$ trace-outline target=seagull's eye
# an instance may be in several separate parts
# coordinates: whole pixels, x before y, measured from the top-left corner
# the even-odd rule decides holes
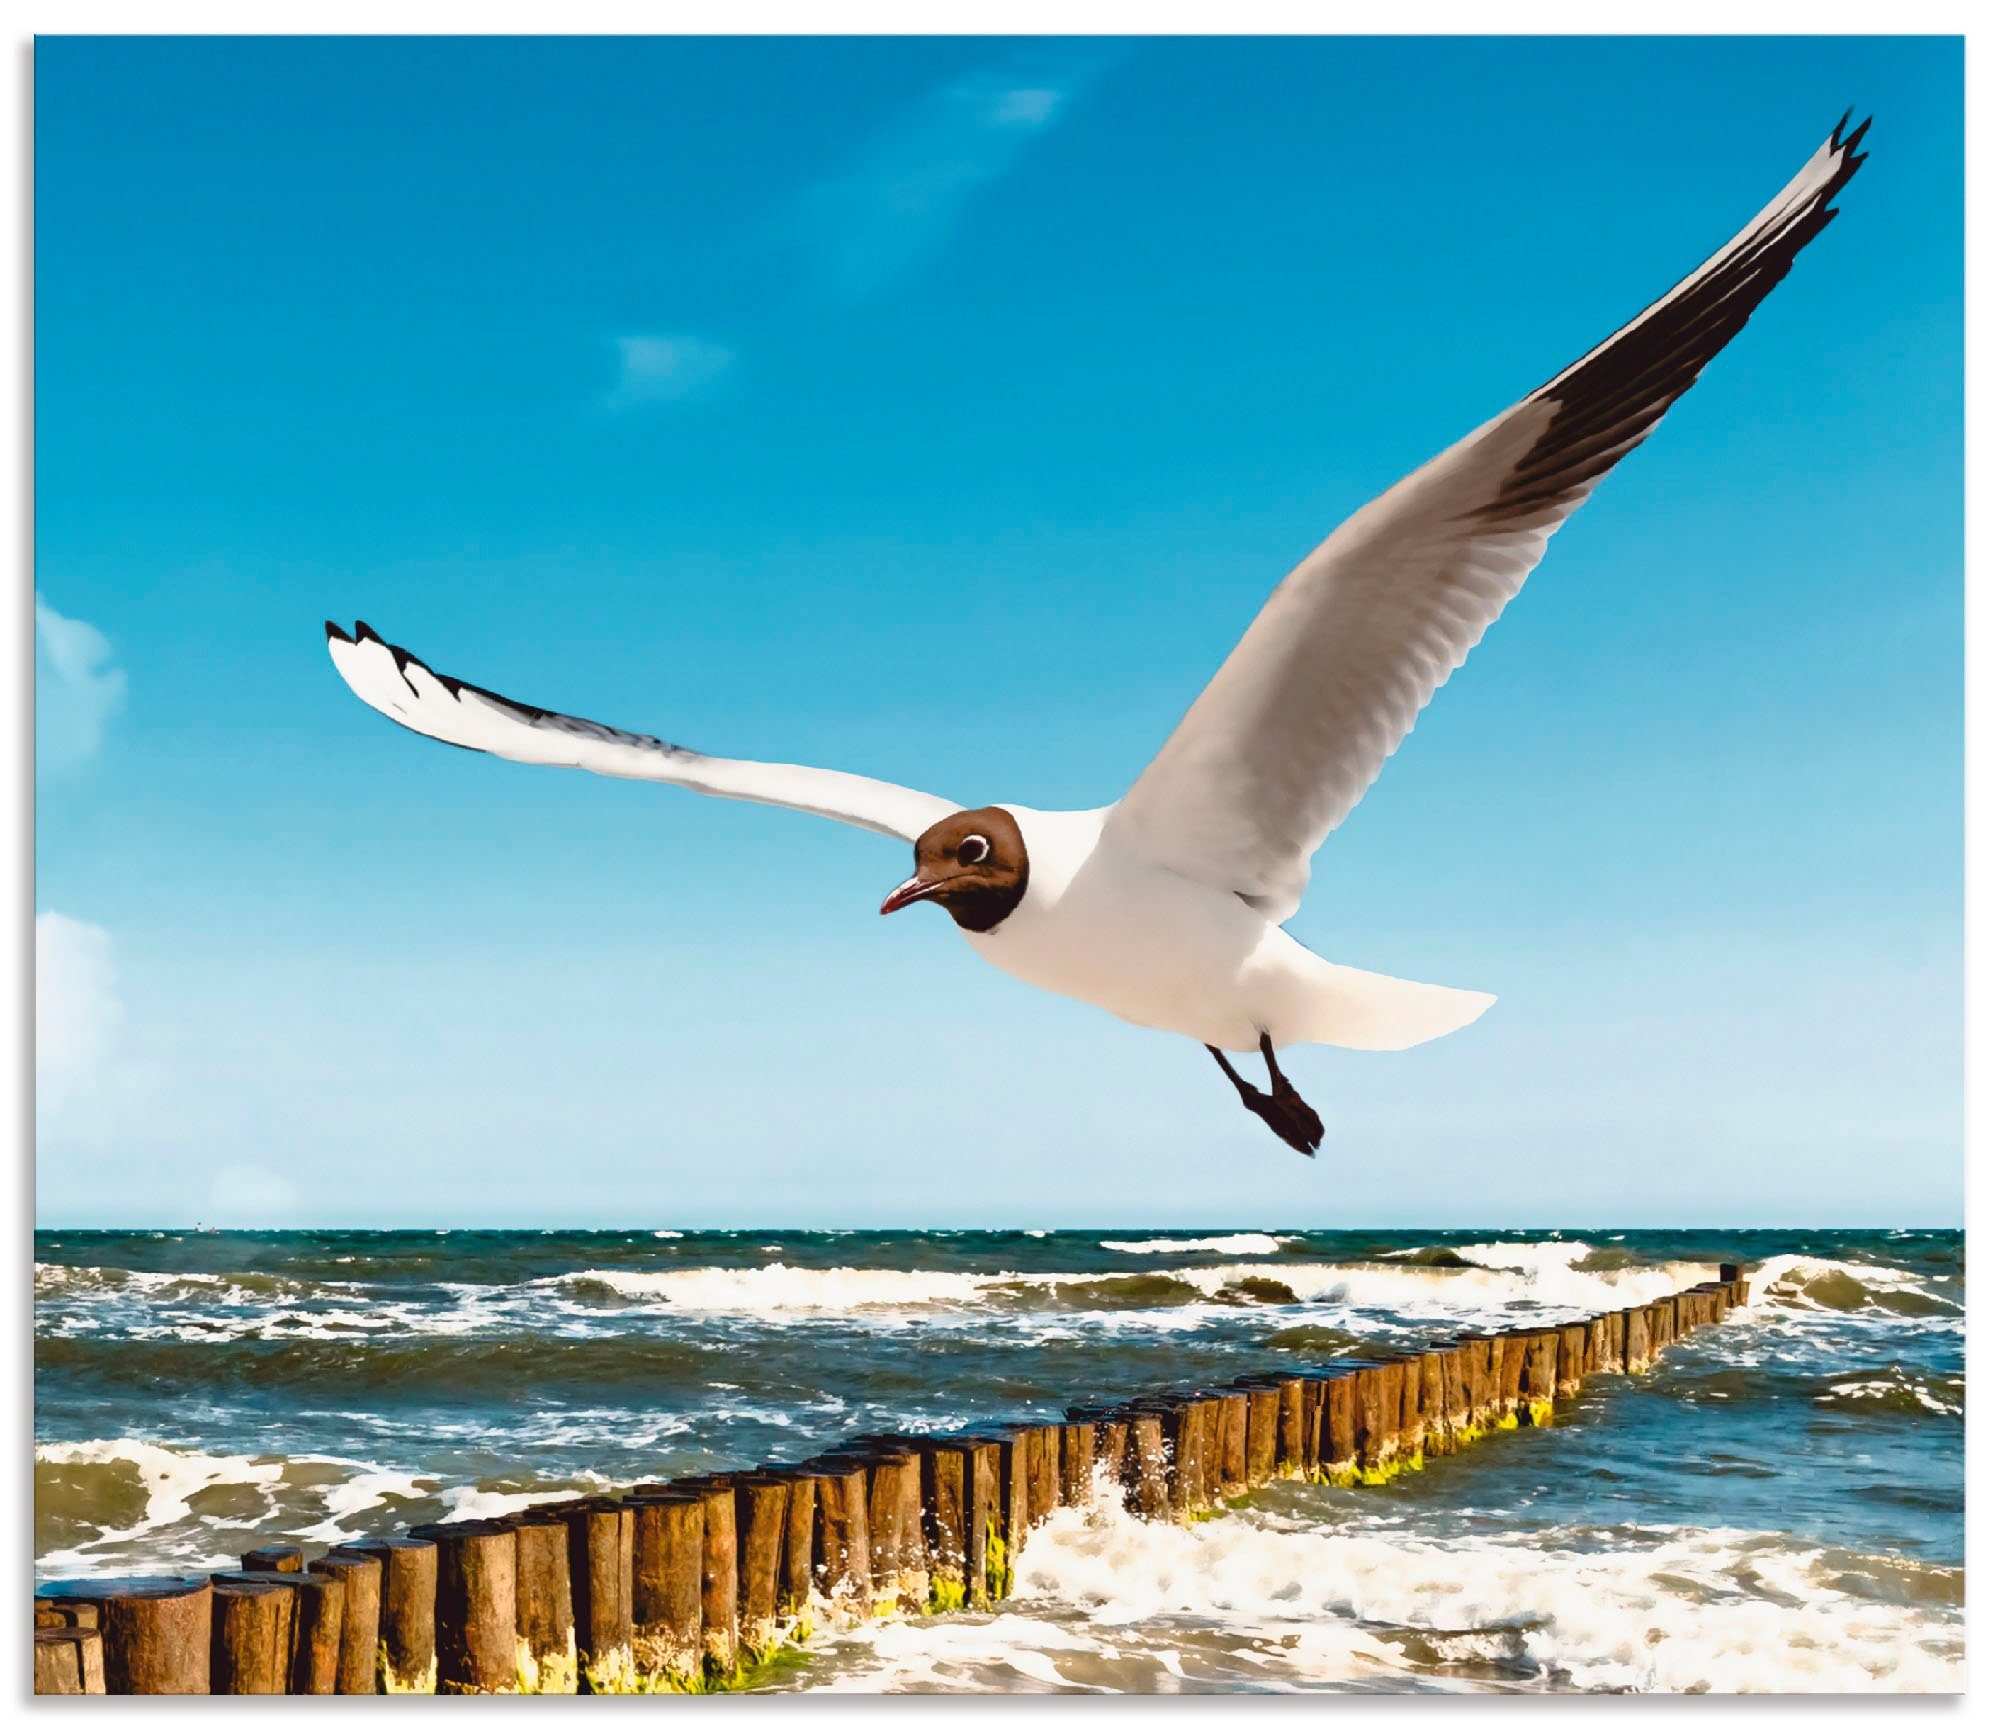
[[[985,837],[975,834],[967,837],[960,842],[956,850],[956,858],[959,865],[969,867],[981,863],[989,856],[990,846]]]

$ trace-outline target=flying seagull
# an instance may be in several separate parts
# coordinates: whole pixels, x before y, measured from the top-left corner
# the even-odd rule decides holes
[[[926,900],[943,908],[979,956],[1024,981],[1204,1044],[1244,1105],[1301,1154],[1317,1151],[1324,1125],[1278,1067],[1276,1048],[1301,1043],[1397,1051],[1460,1029],[1484,1013],[1493,997],[1370,973],[1321,959],[1282,929],[1301,901],[1314,852],[1362,798],[1426,704],[1521,587],[1552,535],[1622,457],[1644,440],[1835,214],[1831,202],[1865,159],[1845,118],[1796,176],[1722,251],[1580,360],[1354,513],[1284,579],[1152,761],[1117,803],[1085,811],[1044,811],[1013,803],[964,808],[948,799],[838,770],[722,758],[517,701],[441,673],[358,622],[353,636],[327,623],[333,665],[361,700],[416,733],[514,761],[576,768],[818,814],[914,845],[914,870],[881,904],[884,915]],[[1269,1091],[1239,1076],[1225,1052],[1261,1052]]]

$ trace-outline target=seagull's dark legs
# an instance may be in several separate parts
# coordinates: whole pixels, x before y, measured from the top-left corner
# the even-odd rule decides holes
[[[1261,1119],[1285,1143],[1306,1156],[1314,1156],[1325,1134],[1322,1122],[1279,1069],[1271,1039],[1266,1032],[1260,1035],[1260,1049],[1266,1062],[1271,1091],[1264,1094],[1238,1075],[1221,1049],[1209,1044],[1206,1048],[1233,1085],[1243,1106]]]

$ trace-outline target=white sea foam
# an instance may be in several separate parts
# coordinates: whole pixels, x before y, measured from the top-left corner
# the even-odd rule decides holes
[[[1856,1573],[1897,1563],[1830,1554],[1777,1533],[1673,1528],[1638,1533],[1556,1532],[1510,1538],[1426,1535],[1377,1517],[1334,1527],[1261,1511],[1185,1527],[1134,1520],[1102,1493],[1092,1507],[1063,1509],[1031,1535],[1017,1565],[1017,1598],[1003,1617],[856,1630],[831,1646],[827,1685],[843,1688],[979,1688],[1008,1683],[1072,1690],[1170,1690],[1218,1683],[1282,1689],[1377,1686],[1390,1679],[1447,1689],[1501,1686],[1709,1692],[1949,1691],[1961,1686],[1962,1636],[1946,1569],[1930,1569],[1921,1607],[1896,1592],[1852,1589]]]
[[[1554,1238],[1535,1242],[1499,1242],[1456,1245],[1452,1252],[1463,1261],[1486,1268],[1518,1271],[1537,1277],[1547,1274],[1559,1275],[1576,1267],[1593,1252],[1593,1245],[1586,1242]]]
[[[603,1291],[629,1301],[655,1303],[682,1310],[751,1314],[919,1307],[936,1303],[978,1303],[989,1280],[979,1275],[946,1272],[847,1268],[804,1268],[778,1262],[754,1268],[709,1267],[666,1270],[594,1269],[563,1275],[548,1282],[585,1295]]]
[[[130,1438],[40,1444],[34,1449],[37,1467],[116,1467],[128,1471],[144,1497],[142,1509],[130,1524],[89,1537],[71,1550],[41,1558],[38,1564],[52,1571],[93,1565],[93,1553],[113,1544],[135,1541],[192,1518],[191,1501],[203,1491],[225,1484],[268,1490],[283,1481],[286,1461],[230,1454],[216,1455],[185,1451]]]
[[[1232,1287],[1248,1287],[1261,1301],[1284,1302],[1271,1288],[1280,1285],[1297,1304],[1379,1311],[1380,1316],[1476,1320],[1521,1307],[1589,1309],[1651,1301],[1713,1272],[1697,1262],[1584,1271],[1551,1254],[1525,1267],[1436,1267],[1377,1261],[1350,1263],[1226,1263],[1174,1268],[1142,1276],[1170,1281],[1146,1309],[1148,1293],[1129,1284],[1141,1274],[1000,1272],[982,1273],[837,1267],[809,1268],[778,1262],[755,1268],[589,1269],[535,1282],[579,1298],[604,1297],[688,1312],[773,1316],[890,1311],[911,1314],[941,1308],[965,1314],[1020,1313],[1058,1301],[1071,1319],[1094,1312],[1093,1288],[1101,1289],[1105,1313],[1125,1315],[1174,1311],[1173,1285],[1188,1288],[1180,1307],[1229,1303]]]
[[[1282,1252],[1289,1241],[1267,1233],[1246,1232],[1233,1234],[1202,1237],[1161,1237],[1138,1240],[1105,1239],[1099,1244],[1104,1249],[1134,1255],[1194,1253],[1252,1255],[1274,1255]]]
[[[1962,1310],[1962,1303],[1938,1287],[1943,1282],[1907,1269],[1796,1254],[1778,1254],[1749,1271],[1753,1299],[1780,1302],[1794,1306],[1848,1310],[1864,1306],[1906,1306],[1912,1298],[1922,1305]]]

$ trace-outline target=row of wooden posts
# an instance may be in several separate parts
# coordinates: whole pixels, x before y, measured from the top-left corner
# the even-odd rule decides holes
[[[986,1608],[1009,1594],[1024,1535],[1060,1506],[1087,1501],[1100,1477],[1121,1487],[1126,1506],[1143,1518],[1192,1519],[1281,1478],[1375,1484],[1499,1429],[1546,1422],[1591,1373],[1644,1371],[1666,1345],[1749,1299],[1739,1268],[1724,1264],[1719,1280],[1582,1322],[1458,1338],[1386,1360],[1248,1375],[1232,1384],[1069,1408],[1063,1421],[1002,1425],[939,1437],[891,1435],[855,1438],[798,1464],[692,1477],[535,1506],[500,1519],[445,1522],[341,1545],[308,1562],[296,1545],[260,1548],[207,1577],[83,1580],[43,1585],[36,1596],[35,1683],[37,1693],[538,1693],[700,1691],[741,1686],[821,1613],[840,1619]]]

